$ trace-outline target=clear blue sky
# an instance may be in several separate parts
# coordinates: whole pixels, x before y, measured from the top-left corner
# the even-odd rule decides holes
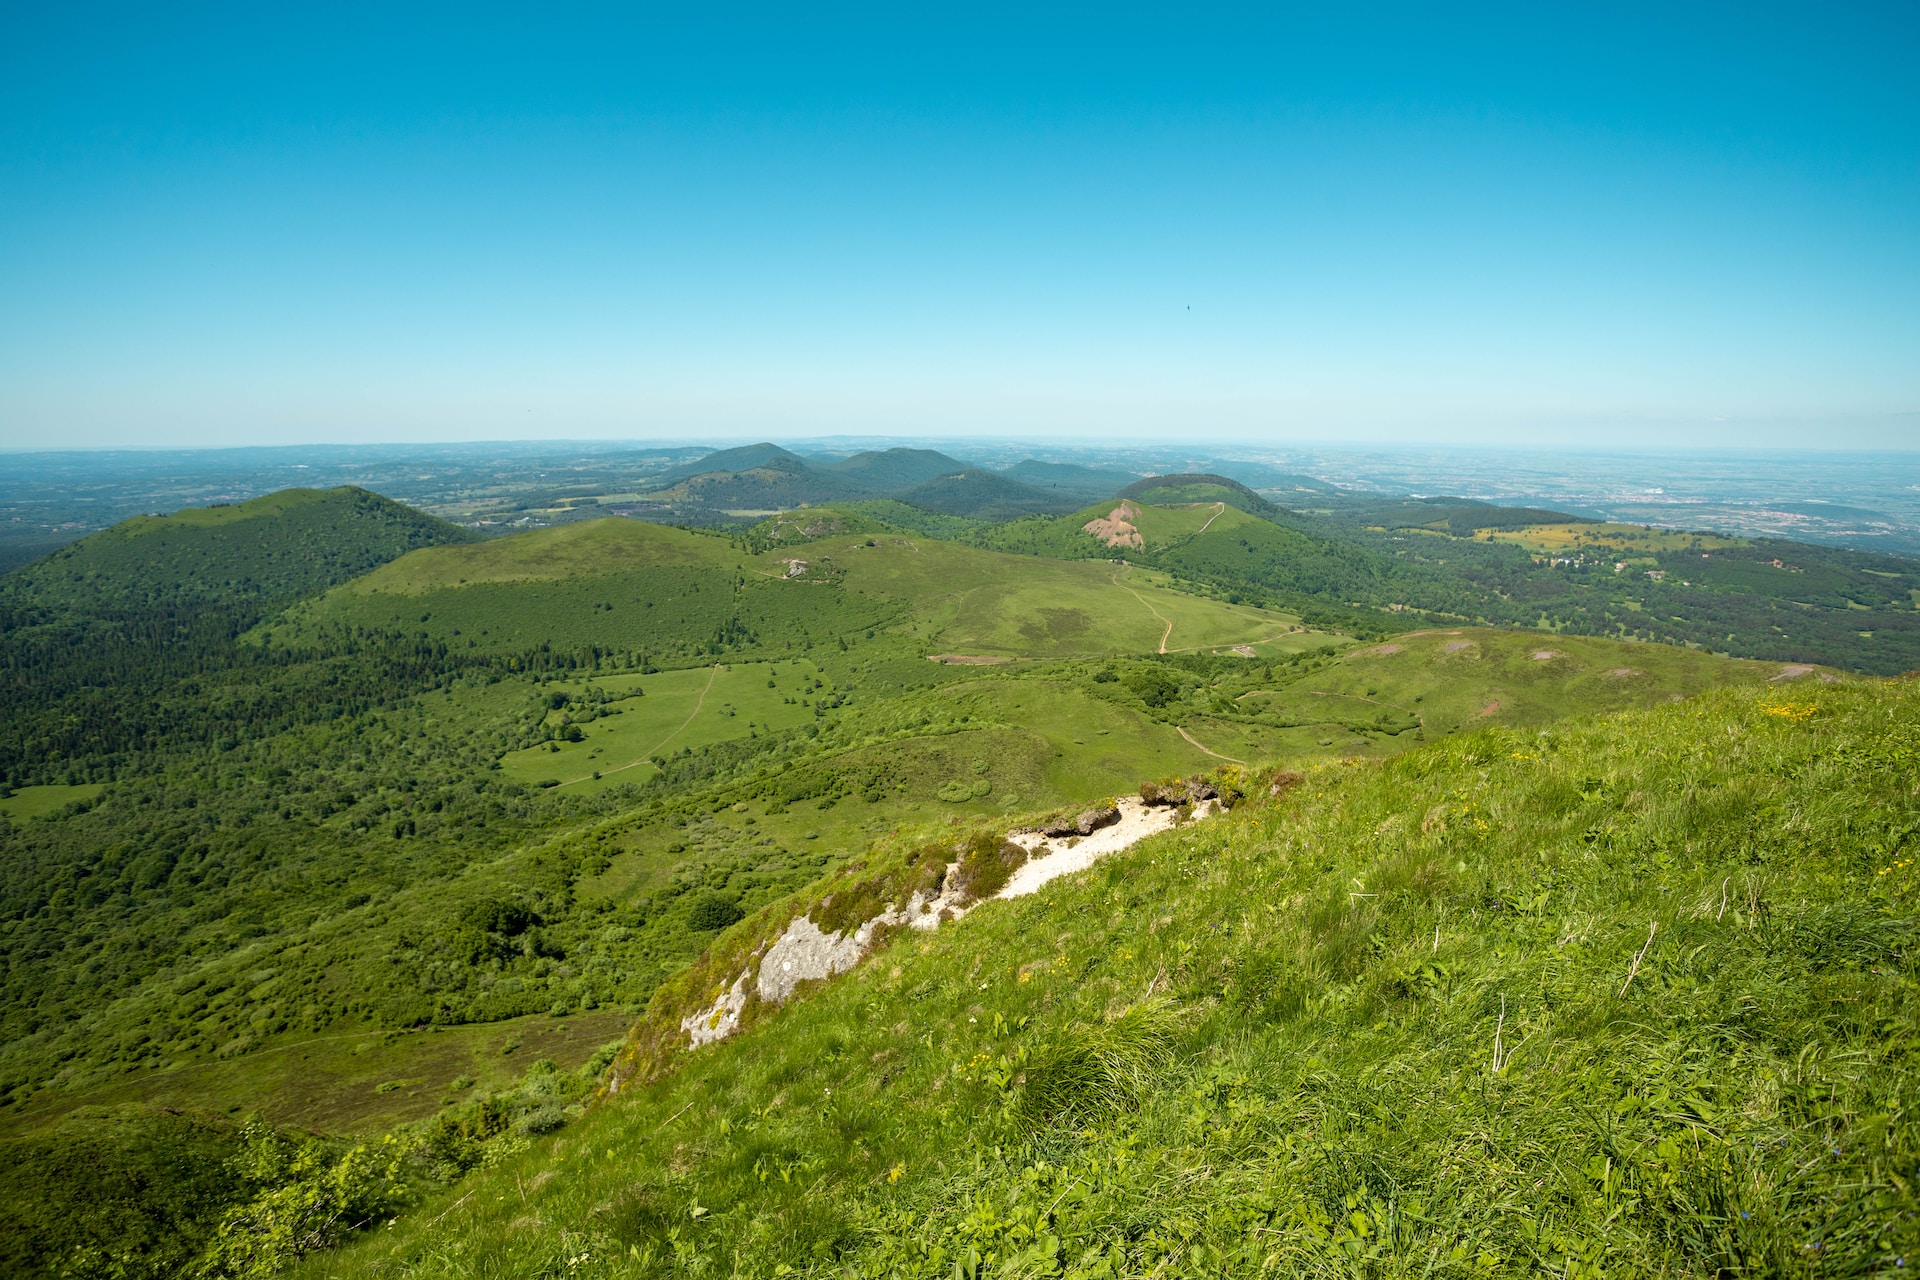
[[[1253,439],[1915,445],[1920,431],[1920,7],[1707,5],[1084,7],[775,8],[518,6],[11,6],[0,42],[0,447],[522,437],[779,437],[836,432]]]

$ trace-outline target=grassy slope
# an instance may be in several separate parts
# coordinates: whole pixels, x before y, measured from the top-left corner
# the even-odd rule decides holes
[[[900,940],[856,971],[502,1166],[343,1252],[310,1260],[308,1275],[774,1274],[783,1267],[844,1275],[1473,1274],[1521,1269],[1583,1275],[1628,1262],[1644,1272],[1845,1275],[1882,1271],[1920,1245],[1913,1186],[1920,1009],[1905,963],[1920,880],[1902,844],[1915,828],[1920,711],[1912,683],[1734,692],[1553,730],[1465,734],[1380,765],[1326,767],[1295,792],[1150,841],[1030,899],[993,905],[929,938]]]
[[[1047,658],[1155,650],[1166,636],[1169,649],[1277,642],[1282,652],[1325,637],[1302,638],[1296,618],[1198,598],[1173,590],[1160,578],[1106,564],[1034,560],[917,537],[842,535],[747,555],[725,539],[631,521],[609,520],[571,525],[467,547],[438,548],[400,560],[294,610],[261,633],[270,643],[310,643],[337,627],[413,632],[466,648],[512,651],[546,643],[558,648],[592,645],[660,654],[675,645],[680,666],[697,659],[696,647],[737,619],[758,641],[743,642],[746,653],[785,653],[807,638],[846,637],[910,617],[907,634],[923,653],[963,652]],[[789,577],[794,558],[808,561],[804,577]]]
[[[1225,604],[1173,590],[1164,577],[1107,563],[1033,560],[925,539],[880,537],[871,548],[860,538],[830,539],[812,545],[812,553],[845,570],[848,588],[906,602],[914,612],[914,634],[927,652],[1058,658],[1156,651],[1164,637],[1168,650],[1269,643],[1281,653],[1326,642],[1326,635],[1307,636],[1292,616]]]
[[[55,814],[70,804],[91,800],[100,794],[105,784],[86,784],[70,785],[48,784],[21,788],[6,796],[0,798],[0,813],[14,820],[42,818]]]
[[[1656,705],[1726,684],[1760,685],[1781,679],[1782,665],[1722,658],[1692,650],[1581,637],[1473,628],[1407,633],[1389,643],[1351,649],[1300,679],[1233,693],[1222,715],[1190,717],[1186,725],[1197,738],[1224,754],[1247,759],[1392,754],[1424,741],[1489,725],[1537,728],[1577,715]],[[1793,678],[1819,681],[1832,676],[1809,672]]]
[[[812,720],[811,701],[803,690],[819,671],[810,661],[796,660],[785,663],[718,664],[650,675],[629,674],[556,684],[552,692],[570,692],[576,697],[590,689],[600,689],[617,699],[612,714],[584,725],[579,743],[561,739],[507,754],[501,761],[504,775],[522,783],[554,779],[565,785],[589,784],[597,771],[602,782],[642,781],[659,773],[650,757],[743,736],[756,729],[786,730]],[[546,719],[556,723],[569,713],[557,708]]]
[[[1680,651],[1572,641],[1562,661],[1523,658],[1534,637],[1474,633],[1469,650],[1451,654],[1354,655],[1294,665],[1205,658],[1176,701],[1148,706],[1125,691],[1150,664],[1117,662],[1123,681],[1099,685],[1097,664],[959,669],[925,662],[925,651],[1067,656],[1150,651],[1173,621],[1172,650],[1255,639],[1280,629],[1285,619],[1176,593],[1105,562],[1046,563],[910,538],[837,535],[744,562],[770,593],[901,611],[908,629],[763,665],[736,661],[646,675],[616,669],[543,684],[469,682],[337,732],[348,751],[316,784],[275,781],[276,762],[326,754],[318,728],[249,746],[221,791],[254,808],[212,825],[259,853],[217,854],[192,872],[207,884],[149,887],[145,861],[100,869],[95,884],[119,879],[138,924],[172,940],[160,953],[142,943],[136,969],[154,973],[97,1027],[59,1032],[84,1047],[54,1076],[67,1097],[120,1096],[111,1065],[124,1055],[163,1080],[178,1067],[328,1030],[345,1009],[354,1017],[501,1017],[560,1005],[638,1001],[701,946],[674,904],[698,889],[726,892],[755,907],[858,852],[879,832],[936,814],[983,816],[1085,801],[1154,775],[1209,766],[1208,751],[1240,759],[1392,753],[1465,722],[1497,699],[1503,721],[1534,724],[1560,711],[1617,708],[1771,672]],[[573,566],[631,562],[605,545],[737,558],[724,539],[609,521],[427,554],[380,570],[381,591],[336,591],[329,601],[409,602],[473,589],[511,593],[577,586],[589,622],[606,580],[553,579]],[[619,818],[540,813],[506,792],[524,828],[484,836],[446,823],[447,766],[485,783],[471,754],[482,740],[527,742],[542,721],[535,704],[552,693],[620,695],[646,689],[580,719],[581,739],[506,751],[499,781],[568,780],[554,800],[657,779],[651,756],[695,751],[657,801],[603,795],[628,810]],[[566,960],[515,959],[493,989],[437,948],[473,901],[504,893],[541,904],[546,939]],[[785,754],[701,781],[702,753],[773,741],[796,724],[824,736],[788,743]],[[117,812],[160,812],[133,792],[93,814],[63,821],[66,843],[115,840]],[[66,934],[111,957],[126,925],[100,924],[122,908],[109,898]],[[1330,637],[1284,630],[1256,651],[1272,660]],[[219,1000],[173,984],[194,973],[232,986]],[[514,611],[531,625],[572,626],[570,618],[534,604]],[[173,1081],[174,1102],[213,1102],[188,1073]],[[824,578],[788,582],[782,560],[805,555]],[[57,1048],[51,1029],[15,1048],[44,1058]],[[1645,678],[1606,681],[1592,674],[1632,663]],[[988,784],[983,794],[943,801],[955,782]],[[276,987],[238,980],[262,968],[281,971]],[[1211,507],[1167,510],[1173,521],[1212,517]],[[239,867],[270,866],[272,880],[246,883]],[[81,997],[79,985],[60,983],[61,1010]]]
[[[969,537],[979,544],[1022,555],[1071,559],[1123,557],[1138,561],[1191,583],[1208,583],[1232,599],[1284,601],[1283,607],[1305,609],[1322,626],[1359,623],[1376,629],[1384,624],[1380,616],[1355,613],[1346,602],[1375,597],[1392,567],[1377,554],[1250,514],[1227,501],[1236,494],[1217,488],[1157,490],[1172,496],[1206,498],[1163,505],[1136,502],[1137,526],[1146,545],[1141,550],[1107,546],[1084,530],[1091,520],[1108,517],[1119,505],[1113,499],[1058,518],[1035,517],[976,531]]]

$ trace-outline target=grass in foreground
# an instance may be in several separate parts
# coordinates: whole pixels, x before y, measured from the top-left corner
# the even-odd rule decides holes
[[[1295,790],[1152,840],[1026,900],[992,905],[931,937],[899,939],[850,975],[591,1113],[579,1124],[338,1253],[310,1258],[303,1274],[410,1276],[1479,1274],[1483,1272],[1896,1275],[1916,1259],[1920,1014],[1907,957],[1915,939],[1920,713],[1913,683],[1711,693],[1692,702],[1544,731],[1484,730],[1376,764],[1325,766]]]

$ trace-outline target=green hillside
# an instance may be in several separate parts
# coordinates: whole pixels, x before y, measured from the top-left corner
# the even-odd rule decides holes
[[[418,548],[475,541],[477,535],[357,488],[289,490],[241,504],[136,518],[90,536],[0,581],[0,789],[39,784],[77,786],[104,781],[119,764],[171,743],[218,740],[220,724],[283,725],[308,713],[315,694],[282,680],[277,690],[263,690],[250,657],[234,639],[270,613]],[[235,695],[247,708],[211,709],[210,686],[238,680],[249,687]],[[190,689],[182,683],[196,678],[211,684]]]
[[[77,614],[110,613],[137,607],[286,602],[354,577],[416,548],[477,540],[477,535],[360,489],[344,488],[326,491],[291,489],[235,505],[184,510],[170,515],[137,517],[67,546],[42,561],[0,579],[0,606],[8,611],[10,630],[28,613],[50,619]]]
[[[824,469],[853,478],[875,491],[896,494],[941,477],[967,470],[967,465],[937,451],[905,448],[890,448],[885,450],[862,452],[827,464]]]
[[[1245,485],[1223,476],[1208,474],[1182,474],[1146,477],[1117,492],[1116,497],[1153,505],[1223,502],[1229,505],[1258,516],[1270,516],[1279,512],[1276,506]]]
[[[1817,663],[1884,675],[1920,668],[1920,570],[1912,560],[1833,548],[1604,524],[1545,510],[1497,507],[1454,498],[1426,502],[1345,495],[1308,495],[1315,506],[1296,511],[1256,507],[1221,477],[1150,477],[1109,502],[1061,516],[1039,516],[943,531],[945,536],[1018,554],[1055,558],[1122,557],[1168,572],[1208,594],[1298,614],[1317,625],[1369,637],[1432,625],[1484,625],[1653,641],[1771,661]],[[1123,501],[1139,514],[1125,519],[1141,536],[1116,538],[1104,527]],[[1204,522],[1215,505],[1228,509],[1209,526]]]
[[[1075,497],[1032,487],[1006,476],[976,468],[968,468],[927,481],[895,496],[899,501],[943,514],[996,521],[1042,512],[1055,512],[1076,505]]]
[[[1603,1273],[1853,1275],[1895,1273],[1920,1243],[1912,1179],[1920,1014],[1904,959],[1915,940],[1916,878],[1907,850],[1920,737],[1912,685],[1723,692],[1670,707],[1540,730],[1484,730],[1373,766],[1330,765],[1272,796],[1258,773],[1232,815],[1156,837],[1026,899],[994,904],[921,940],[897,939],[854,971],[598,1105],[574,1126],[406,1206],[394,1225],[313,1260],[298,1273],[334,1276],[783,1274],[995,1275]]]
[[[1397,593],[1461,579],[1298,513],[1253,514],[1206,477],[1155,494],[995,524],[881,499],[792,510],[720,533],[597,519],[481,542],[347,490],[128,526],[18,597],[88,601],[117,627],[137,600],[151,624],[68,688],[21,682],[12,784],[0,797],[0,1145],[6,1267],[24,1274],[176,1274],[215,1237],[203,1274],[251,1274],[314,1204],[318,1243],[378,1214],[407,1269],[432,1275],[436,1216],[464,1233],[439,1274],[525,1274],[519,1250],[571,1244],[582,1275],[704,1270],[703,1252],[748,1275],[779,1269],[1017,1272],[996,1239],[1045,1182],[1056,1272],[1131,1273],[1193,1269],[1123,1222],[1192,1162],[1191,1091],[1223,1060],[1247,1077],[1209,1104],[1222,1116],[1258,1097],[1262,1126],[1205,1156],[1230,1186],[1264,1188],[1260,1237],[1306,1229],[1292,1179],[1326,1127],[1272,1128],[1302,1110],[1299,1079],[1373,1080],[1433,1123],[1368,1147],[1337,1201],[1377,1222],[1376,1195],[1424,1250],[1447,1218],[1419,1141],[1462,1150],[1450,1081],[1486,990],[1513,998],[1528,1047],[1566,1036],[1556,1069],[1618,1052],[1579,986],[1635,911],[1737,843],[1758,904],[1839,913],[1844,896],[1824,867],[1864,840],[1900,860],[1874,733],[1908,730],[1908,695],[1817,668],[1557,631],[1436,622]],[[801,908],[846,915],[957,842],[1079,811],[1149,780],[1211,772],[1226,789],[1285,770],[1310,780],[1134,851],[1074,882],[912,939],[715,1053],[654,1054],[720,974]],[[1509,558],[1593,558],[1608,526],[1527,524],[1457,539],[1439,529],[1399,535]],[[1089,1087],[1114,1113],[1029,1087],[1033,1065],[1120,1043],[1143,1026],[1147,1056]],[[1706,557],[1701,582],[1809,572],[1744,559],[1746,543],[1635,543],[1639,557]],[[1646,1010],[1679,1062],[1744,1042],[1677,1008],[1674,983]],[[1855,826],[1814,826],[1804,789],[1837,785],[1794,734],[1851,759]],[[585,1109],[618,1036],[644,1018],[629,1056],[667,1071],[629,1099]],[[1443,911],[1439,977],[1406,977],[1404,930]],[[1672,1208],[1552,1221],[1613,1247]],[[904,1104],[870,1120],[791,1093],[814,1080]],[[1489,1210],[1472,1245],[1513,1260],[1513,1224]],[[540,1180],[542,1160],[593,1195],[580,1218]],[[1224,1251],[1236,1228],[1200,1214],[1182,1245]],[[540,1221],[530,1229],[492,1199],[512,1172]],[[1825,914],[1840,939],[1896,926]],[[1067,1168],[1109,1199],[1083,1217]],[[1564,1130],[1563,1099],[1540,1097],[1541,1133]],[[981,1220],[974,1266],[949,1225]],[[1480,1005],[1433,1004],[1452,974]],[[1755,1110],[1687,1083],[1719,1116]],[[1532,1137],[1501,1156],[1519,1187]],[[1394,634],[1357,644],[1330,617]],[[615,1153],[587,1171],[578,1139]],[[789,1102],[823,1115],[789,1131]],[[940,1141],[908,1156],[912,1125]],[[1179,1214],[1213,1201],[1175,1189]],[[784,1135],[735,1151],[743,1131]]]
[[[707,474],[740,472],[760,468],[794,471],[806,470],[805,459],[769,441],[712,452],[692,462],[662,473],[659,478],[671,481]]]
[[[927,654],[959,653],[1011,657],[1064,657],[1272,642],[1301,632],[1298,619],[1183,593],[1158,576],[1105,564],[1042,561],[895,533],[840,533],[845,517],[827,512],[771,522],[774,533],[746,542],[617,519],[589,522],[407,557],[290,611],[259,634],[270,647],[311,646],[330,636],[368,632],[410,634],[463,651],[515,653],[541,649],[629,656],[641,665],[685,665],[704,655],[759,656],[804,652],[812,643],[839,644],[878,628],[882,645]],[[794,524],[808,531],[797,538],[783,535]]]
[[[1129,472],[1061,463],[1051,463],[1028,459],[1004,469],[1002,473],[1035,489],[1058,491],[1064,496],[1090,501],[1112,495],[1133,482],[1137,478]]]
[[[774,459],[765,465],[734,471],[714,471],[683,479],[667,487],[640,496],[644,501],[693,510],[710,510],[730,514],[741,512],[761,513],[817,503],[869,496],[870,490],[854,478],[808,468],[801,460]]]

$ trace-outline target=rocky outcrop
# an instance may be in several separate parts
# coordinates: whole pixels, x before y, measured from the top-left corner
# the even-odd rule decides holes
[[[1085,837],[1120,820],[1120,810],[1115,806],[1110,804],[1105,806],[1087,809],[1074,816],[1057,818],[1041,826],[1038,832],[1050,838],[1061,838],[1077,835]]]
[[[1149,806],[1175,806],[1219,799],[1218,789],[1212,781],[1201,775],[1186,779],[1174,778],[1142,784],[1140,791],[1142,801]]]
[[[711,1008],[688,1016],[681,1021],[681,1028],[689,1033],[694,1048],[726,1038],[737,1029],[747,1000],[747,974],[742,973],[727,992],[722,993]]]
[[[865,923],[850,936],[822,931],[809,917],[803,916],[792,921],[788,928],[761,959],[756,986],[759,997],[764,1001],[777,1004],[786,1001],[799,982],[823,979],[851,969],[865,953],[878,920]]]
[[[962,880],[959,861],[948,864],[932,896],[917,890],[902,904],[891,904],[850,932],[826,931],[807,914],[793,918],[773,944],[755,953],[747,968],[704,1009],[679,1021],[693,1048],[723,1040],[737,1030],[751,999],[778,1006],[792,997],[802,983],[827,979],[853,969],[889,928],[929,930],[962,917],[979,904]],[[1013,832],[1006,841],[1027,856],[991,898],[1012,898],[1030,894],[1055,878],[1081,870],[1149,835],[1172,828],[1182,817],[1169,800],[1156,807],[1125,796],[1116,803],[1094,807],[1039,828]],[[1193,819],[1203,819],[1217,811],[1211,784],[1194,787]],[[621,1080],[615,1078],[608,1088],[617,1092]]]

